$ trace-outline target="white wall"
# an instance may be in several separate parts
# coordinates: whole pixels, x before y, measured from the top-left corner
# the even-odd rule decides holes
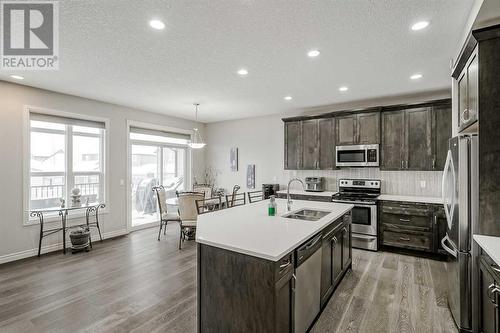
[[[231,189],[234,184],[238,184],[246,191],[246,168],[248,164],[256,164],[256,189],[260,189],[263,183],[278,183],[284,188],[290,178],[296,176],[303,178],[307,176],[326,176],[327,189],[336,190],[338,178],[374,178],[382,180],[382,192],[388,194],[440,196],[441,178],[442,172],[392,171],[381,171],[377,168],[369,168],[347,169],[324,171],[290,171],[284,170],[284,132],[282,118],[291,116],[293,114],[282,114],[269,116],[206,124],[207,141],[206,162],[207,167],[213,167],[218,170],[217,185],[226,189]],[[323,107],[322,111],[366,107],[378,105],[388,105],[406,102],[412,103],[441,98],[450,98],[450,91],[445,91],[431,94],[393,98],[379,99],[372,101],[358,102],[339,106]],[[239,170],[235,172],[230,171],[229,152],[231,147],[237,147],[239,151]],[[421,188],[421,181],[425,181],[425,188]]]
[[[127,180],[127,120],[131,120],[184,129],[191,129],[195,126],[194,122],[87,99],[52,92],[0,81],[0,244],[0,263],[33,255],[38,245],[39,225],[29,226],[23,226],[23,152],[23,105],[28,105],[86,115],[106,118],[110,120],[109,164],[111,172],[107,174],[109,185],[107,199],[110,209],[109,213],[103,215],[101,229],[107,237],[125,233],[127,228],[127,193],[125,185],[120,185],[120,179]],[[205,151],[198,151],[193,154],[193,175],[202,175],[204,168]],[[43,240],[47,250],[54,249],[62,242],[62,237],[58,233]],[[202,134],[204,134],[204,125],[196,124]]]

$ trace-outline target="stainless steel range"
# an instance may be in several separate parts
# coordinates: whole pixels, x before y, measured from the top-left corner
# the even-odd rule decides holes
[[[377,251],[377,198],[381,192],[381,180],[371,180],[361,179],[357,180],[351,179],[339,179],[339,192],[333,196],[332,201],[342,203],[349,203],[354,205],[352,212],[352,247],[370,250]]]

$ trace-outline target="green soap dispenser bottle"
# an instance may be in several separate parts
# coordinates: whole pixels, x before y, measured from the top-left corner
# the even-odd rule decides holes
[[[271,216],[275,216],[277,211],[277,206],[275,198],[275,196],[273,195],[270,196],[270,201],[268,207],[268,215]]]

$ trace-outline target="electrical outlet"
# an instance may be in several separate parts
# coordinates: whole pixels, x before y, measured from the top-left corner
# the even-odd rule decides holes
[[[125,184],[125,183],[124,179],[120,179],[120,186],[124,186]]]
[[[422,188],[426,188],[426,181],[425,180],[421,180],[420,183],[420,187]]]

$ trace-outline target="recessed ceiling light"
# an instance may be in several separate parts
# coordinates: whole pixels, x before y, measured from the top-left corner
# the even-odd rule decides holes
[[[246,76],[248,74],[248,70],[244,68],[242,68],[238,70],[237,73],[242,76]]]
[[[425,28],[429,25],[429,22],[427,21],[421,21],[412,25],[411,28],[414,32],[415,31],[421,30]]]
[[[342,86],[337,89],[341,92],[345,92],[349,90],[350,89],[346,86]]]
[[[285,95],[284,100],[289,101],[293,99],[292,96],[286,96]]]
[[[151,20],[149,23],[152,28],[158,30],[163,30],[165,28],[165,24],[162,21],[158,20],[154,19],[156,20]]]
[[[18,80],[23,80],[24,78],[24,77],[17,75],[10,75],[11,78]]]
[[[410,79],[413,80],[417,80],[422,78],[424,76],[421,74],[414,74],[410,76]]]
[[[316,57],[320,55],[320,51],[318,50],[311,50],[306,54],[310,57]]]

